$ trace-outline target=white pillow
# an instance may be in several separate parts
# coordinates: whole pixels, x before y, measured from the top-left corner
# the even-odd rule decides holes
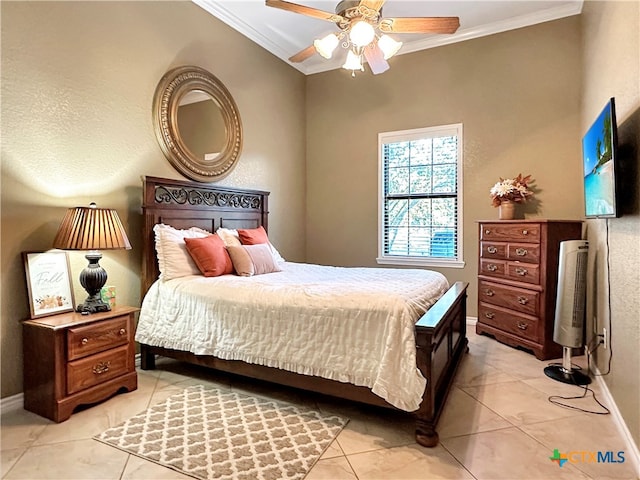
[[[164,281],[189,275],[201,275],[200,271],[186,248],[184,238],[202,238],[212,234],[195,226],[187,230],[180,230],[164,224],[156,224],[153,229],[155,234],[155,245],[160,273],[160,279]]]
[[[226,247],[233,246],[238,246],[242,245],[238,234],[237,229],[229,229],[221,227],[216,230],[216,234],[220,236],[225,244]],[[269,241],[269,246],[275,261],[280,262],[285,262],[285,260],[273,245]]]

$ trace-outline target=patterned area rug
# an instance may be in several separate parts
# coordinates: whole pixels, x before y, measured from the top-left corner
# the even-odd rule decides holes
[[[327,416],[311,409],[201,386],[194,386],[135,416],[125,422],[98,435],[95,439],[130,453],[199,479],[258,479],[271,480],[303,478],[349,420],[335,415]]]

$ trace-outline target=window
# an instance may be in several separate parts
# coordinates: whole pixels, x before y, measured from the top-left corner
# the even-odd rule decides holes
[[[462,244],[462,124],[440,126],[379,134],[379,242],[378,263],[385,264],[463,267]]]

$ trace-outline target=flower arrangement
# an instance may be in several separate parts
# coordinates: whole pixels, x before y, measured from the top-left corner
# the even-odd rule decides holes
[[[503,201],[524,202],[534,194],[528,187],[528,186],[531,181],[531,174],[523,177],[520,173],[515,179],[505,179],[501,178],[490,190],[493,206],[498,207]]]

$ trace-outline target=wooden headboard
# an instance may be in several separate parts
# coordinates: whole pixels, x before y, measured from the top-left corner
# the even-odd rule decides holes
[[[268,227],[268,200],[269,192],[218,186],[193,182],[145,176],[143,180],[143,197],[142,210],[144,218],[143,234],[142,297],[159,275],[158,263],[156,259],[154,225],[161,223],[180,229],[187,229],[191,227],[198,227],[212,232],[221,227],[234,229],[239,228],[255,228],[259,226]]]

